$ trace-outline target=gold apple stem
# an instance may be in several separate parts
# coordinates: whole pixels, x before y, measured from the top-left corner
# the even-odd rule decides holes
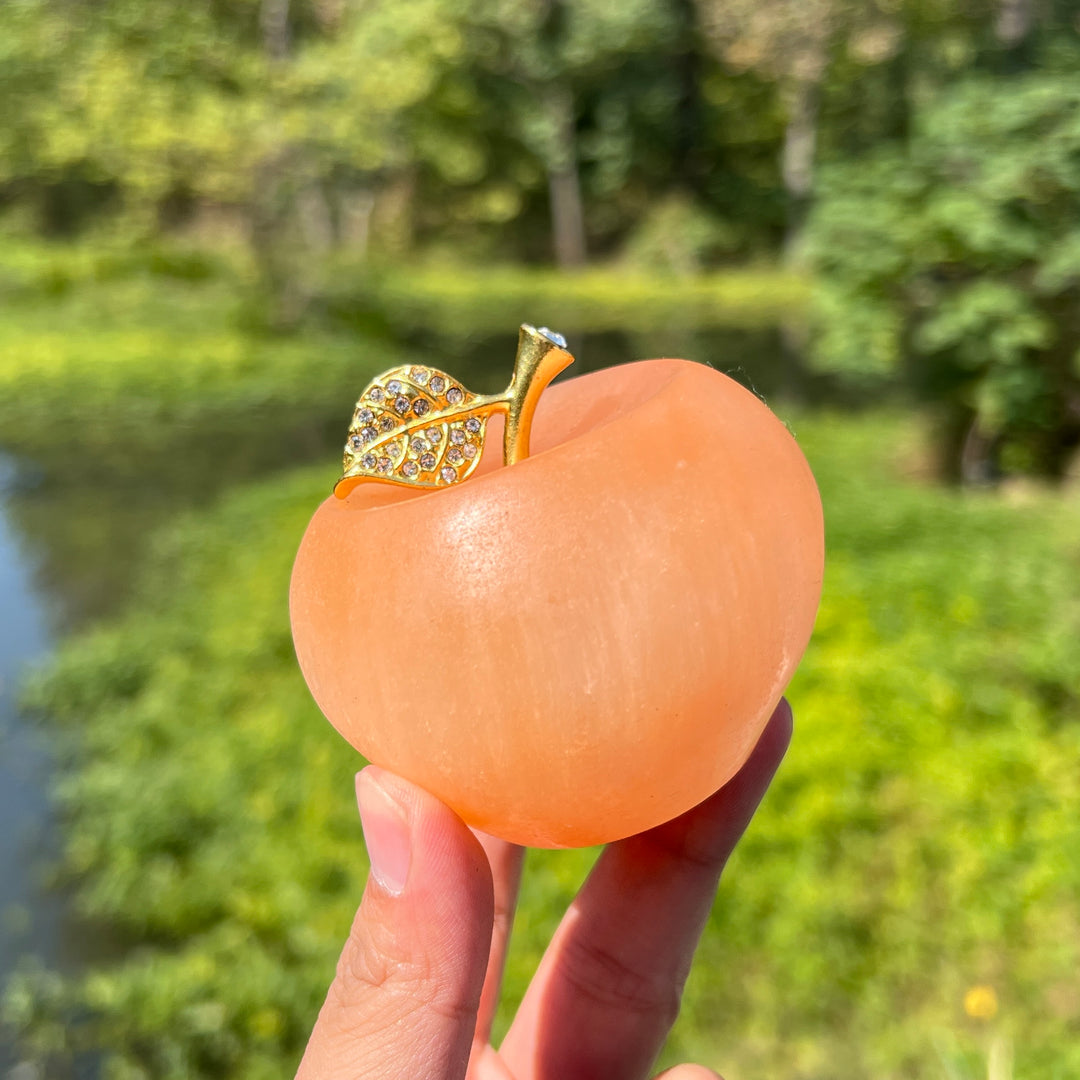
[[[509,466],[529,456],[530,438],[533,416],[541,394],[556,376],[575,360],[570,353],[530,325],[521,325],[513,375],[504,397],[508,407],[504,438],[504,462]]]

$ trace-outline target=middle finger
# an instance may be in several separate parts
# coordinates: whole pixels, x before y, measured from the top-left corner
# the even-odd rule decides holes
[[[474,1058],[478,1047],[486,1046],[490,1038],[491,1028],[498,1002],[509,939],[512,928],[522,871],[524,848],[474,830],[474,833],[484,849],[490,863],[494,888],[494,922],[489,959],[479,1005],[474,1050]]]
[[[600,1076],[616,1080],[646,1076],[678,1011],[680,994],[724,864],[750,819],[784,753],[791,735],[791,714],[785,702],[780,704],[742,770],[719,792],[683,816],[649,832],[609,845],[554,936],[499,1053],[518,1080],[583,1080]]]

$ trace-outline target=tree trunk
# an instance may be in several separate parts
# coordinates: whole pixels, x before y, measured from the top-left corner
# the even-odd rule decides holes
[[[362,260],[367,260],[372,216],[375,205],[375,198],[371,191],[364,189],[344,194],[341,199],[341,235],[344,246],[355,253]]]
[[[295,208],[287,191],[285,180],[290,168],[295,166],[290,149],[280,144],[273,148],[256,164],[251,207],[251,241],[267,306],[267,322],[277,329],[293,327],[302,315],[305,301],[298,281],[291,238],[286,235],[293,222]],[[259,23],[265,56],[275,67],[287,63],[290,48],[289,27],[290,0],[260,0]]]
[[[986,431],[976,417],[972,422],[963,441],[960,453],[959,470],[961,481],[966,486],[988,486],[998,483],[1001,478],[999,459],[1001,438],[999,434]]]
[[[998,7],[994,27],[995,37],[1003,49],[999,64],[1001,72],[1006,75],[1015,75],[1030,71],[1038,61],[1035,46],[1035,37],[1032,33],[1037,13],[1034,0],[998,0]]]
[[[815,79],[800,79],[792,85],[789,95],[788,121],[785,129],[781,160],[781,173],[788,200],[788,221],[784,245],[784,261],[790,263],[797,258],[799,244],[813,188],[820,92],[820,82]]]
[[[955,397],[939,405],[936,427],[936,462],[939,478],[945,483],[956,485],[964,483],[962,460],[968,435],[975,423],[975,410]]]
[[[704,61],[695,0],[672,0],[672,11],[677,20],[680,45],[678,54],[672,57],[677,75],[679,90],[675,114],[674,165],[675,175],[699,198],[708,199],[707,187],[716,165],[703,150],[705,145],[704,101],[702,83],[704,79]]]
[[[333,247],[335,242],[335,228],[330,205],[323,188],[318,182],[307,185],[296,196],[297,211],[301,235],[306,249],[321,257],[326,255]]]
[[[389,177],[376,195],[370,222],[370,239],[380,255],[398,259],[406,258],[414,249],[416,228],[416,191],[418,182],[417,171],[411,166]]]
[[[1034,14],[1033,0],[1000,0],[995,25],[995,34],[999,42],[1008,49],[1014,49],[1021,45],[1028,36],[1032,26]]]
[[[275,61],[283,61],[288,57],[290,46],[289,21],[290,0],[261,0],[259,16],[264,48],[268,57]]]
[[[547,109],[553,135],[548,160],[548,180],[554,251],[557,265],[564,269],[582,267],[587,260],[583,202],[578,170],[576,140],[576,122],[572,94],[564,87],[556,85],[549,88],[547,99]]]

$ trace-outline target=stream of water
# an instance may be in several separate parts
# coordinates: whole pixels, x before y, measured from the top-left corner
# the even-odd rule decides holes
[[[57,834],[47,794],[51,762],[45,737],[17,712],[16,703],[19,681],[28,665],[41,661],[51,649],[53,636],[48,623],[45,602],[34,586],[34,566],[29,552],[21,545],[6,512],[18,475],[13,461],[0,459],[0,983],[26,956],[34,956],[50,966],[64,966],[65,906],[62,896],[47,887],[46,872],[57,845]],[[0,1070],[6,1071],[13,1063],[10,1050],[0,1043]]]

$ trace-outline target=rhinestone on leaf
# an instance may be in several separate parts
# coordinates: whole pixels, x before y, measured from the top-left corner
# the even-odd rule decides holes
[[[377,468],[380,473],[388,473],[392,468],[392,460],[388,457],[382,457],[378,459]]]
[[[419,454],[428,449],[428,444],[424,439],[418,436],[414,436],[410,442],[410,447],[412,451]]]
[[[401,447],[398,442],[393,442],[386,444],[383,448],[383,452],[390,457],[395,457],[399,454]]]
[[[476,445],[472,443],[467,443],[462,449],[465,458],[471,460],[475,458],[478,452]]]
[[[449,483],[454,482],[457,478],[457,474],[455,469],[445,465],[440,471],[440,476],[443,481]]]
[[[429,381],[430,373],[427,369],[421,368],[413,368],[410,373],[411,377],[416,384],[420,385],[424,385]]]
[[[384,392],[382,388],[378,386],[374,386],[370,390],[368,395],[370,399],[375,402],[379,402],[383,400],[384,396]]]
[[[445,379],[441,376],[437,375],[433,375],[430,380],[429,387],[432,392],[436,394],[441,394],[445,388]]]
[[[463,453],[457,446],[451,447],[447,453],[447,461],[454,465],[460,465],[463,460]]]
[[[402,385],[400,381],[396,379],[389,381],[386,385],[386,389],[389,394],[395,395],[400,393],[402,389]]]
[[[358,434],[353,434],[349,435],[348,443],[349,449],[355,452],[361,450],[364,444],[363,438]]]
[[[430,404],[425,398],[417,398],[413,403],[412,408],[415,415],[422,418],[430,409]]]
[[[394,402],[394,408],[399,414],[403,414],[409,411],[410,407],[409,399],[403,395],[399,395]]]
[[[361,437],[365,442],[369,442],[377,437],[378,431],[372,426],[366,426],[359,431]]]
[[[436,427],[427,428],[426,436],[429,441],[433,443],[437,443],[441,441],[442,437],[442,430]]]
[[[429,452],[424,454],[419,458],[419,463],[422,468],[427,471],[434,469],[437,461],[436,456]]]
[[[375,468],[377,461],[376,456],[371,453],[366,453],[361,460],[361,465],[366,469],[371,469]]]
[[[364,424],[370,424],[375,418],[375,412],[369,408],[363,408],[358,411],[357,416],[358,421]]]
[[[465,427],[470,433],[475,434],[481,430],[482,425],[480,419],[474,416],[467,419],[465,423]]]
[[[458,404],[462,401],[464,396],[460,387],[452,386],[447,390],[446,395],[447,401],[451,404]]]
[[[393,430],[395,423],[392,417],[385,415],[381,418],[380,425],[381,429],[385,432]]]
[[[420,469],[417,462],[410,460],[403,463],[401,467],[401,473],[407,477],[415,477]]]
[[[460,445],[466,441],[466,436],[464,431],[459,428],[452,428],[450,432],[450,439],[453,444]]]

